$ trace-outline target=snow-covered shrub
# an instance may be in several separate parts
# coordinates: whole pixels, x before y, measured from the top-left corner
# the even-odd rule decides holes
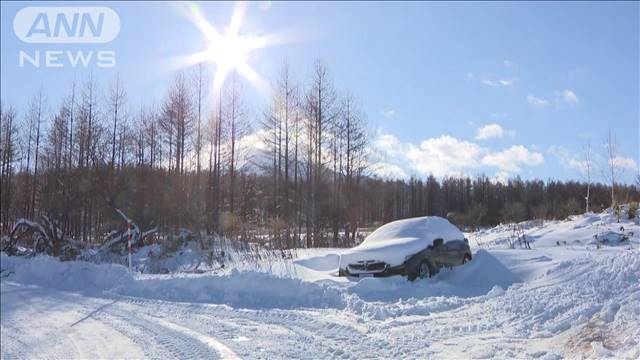
[[[638,203],[636,202],[632,202],[629,204],[628,211],[628,219],[632,220],[636,217],[638,208]]]
[[[2,241],[2,250],[10,255],[22,255],[45,254],[65,260],[75,259],[81,252],[85,244],[83,244],[73,239],[64,233],[59,226],[57,221],[49,219],[47,216],[39,216],[36,221],[21,218],[16,221],[8,237]]]
[[[617,222],[621,222],[620,221],[622,210],[620,204],[616,203],[613,206],[614,213],[616,217],[617,221]]]
[[[195,239],[192,231],[186,229],[182,229],[176,234],[169,234],[162,243],[162,252],[161,256],[169,256],[175,253],[189,242]]]

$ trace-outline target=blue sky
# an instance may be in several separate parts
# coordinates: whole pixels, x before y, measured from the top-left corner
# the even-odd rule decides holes
[[[604,153],[602,145],[609,127],[617,138],[620,161],[629,182],[638,171],[640,156],[639,4],[602,2],[534,3],[356,3],[250,3],[240,30],[240,35],[286,34],[287,43],[251,52],[248,62],[263,77],[273,80],[283,59],[287,60],[296,78],[304,85],[314,61],[320,57],[328,66],[338,90],[354,92],[369,121],[376,155],[372,159],[372,171],[391,176],[469,174],[483,173],[500,178],[518,175],[524,178],[580,179],[582,148],[590,140],[596,153]],[[54,110],[68,93],[73,76],[81,80],[91,72],[104,88],[118,74],[123,80],[133,110],[143,104],[160,103],[175,71],[168,66],[170,58],[203,50],[206,45],[202,32],[181,14],[182,5],[166,3],[86,3],[111,7],[120,16],[120,34],[108,44],[26,44],[15,36],[12,22],[18,10],[41,3],[2,2],[1,27],[1,89],[3,102],[23,111],[29,98],[42,86],[49,97],[49,106]],[[19,51],[70,50],[106,50],[116,51],[115,68],[79,67],[48,68],[19,67]],[[206,3],[198,5],[208,21],[222,33],[233,13],[234,3]],[[255,127],[268,99],[248,83],[245,87]],[[207,65],[212,76],[216,72],[215,64]],[[43,3],[49,6],[69,3]]]

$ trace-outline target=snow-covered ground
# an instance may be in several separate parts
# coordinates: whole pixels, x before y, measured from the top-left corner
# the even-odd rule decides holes
[[[61,262],[47,257],[25,258],[1,256],[1,358],[217,358],[469,358],[506,357],[510,358],[613,357],[636,359],[640,357],[640,226],[628,221],[618,224],[608,213],[577,216],[568,221],[527,226],[525,233],[531,238],[532,249],[506,249],[508,226],[484,230],[470,237],[475,259],[461,267],[444,271],[433,278],[412,283],[403,278],[365,278],[358,281],[335,277],[341,251],[333,249],[303,250],[297,259],[199,274],[174,273],[166,275],[130,274],[123,266],[80,262]],[[631,239],[597,248],[592,235],[619,232],[622,225]]]

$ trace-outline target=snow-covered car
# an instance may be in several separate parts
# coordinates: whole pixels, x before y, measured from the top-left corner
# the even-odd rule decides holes
[[[342,253],[340,257],[339,270],[339,276],[352,276],[356,277],[402,275],[406,276],[412,281],[418,278],[426,278],[434,275],[443,267],[451,267],[461,265],[472,259],[471,251],[467,240],[459,229],[444,218],[432,216],[399,220],[383,225],[372,233],[359,245]]]

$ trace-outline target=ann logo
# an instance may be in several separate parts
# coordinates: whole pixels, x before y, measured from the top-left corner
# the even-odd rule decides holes
[[[37,36],[41,35],[49,38],[54,37],[58,38],[62,36],[72,37],[76,36],[81,38],[85,37],[86,30],[89,29],[94,37],[98,37],[102,32],[104,21],[104,13],[99,13],[97,21],[94,21],[90,13],[74,13],[70,22],[65,13],[57,13],[55,19],[53,29],[51,29],[49,18],[47,12],[39,12],[26,37],[31,38],[35,35]]]
[[[28,43],[106,43],[112,40],[118,35],[120,28],[120,20],[118,16],[112,9],[105,7],[27,7],[20,10],[14,18],[14,31],[17,37]]]

